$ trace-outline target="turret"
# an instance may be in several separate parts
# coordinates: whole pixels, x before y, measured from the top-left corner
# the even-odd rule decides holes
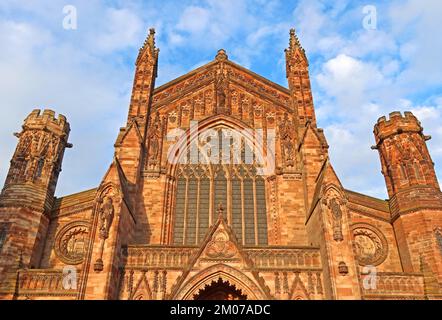
[[[391,112],[388,121],[385,117],[381,117],[375,126],[374,133],[377,144],[373,148],[378,150],[380,155],[382,167],[382,172],[384,176],[394,215],[425,207],[434,207],[439,208],[441,205],[440,190],[434,168],[434,164],[429,153],[426,143],[431,137],[424,135],[422,125],[415,116],[410,112],[405,112],[404,116],[399,112]]]
[[[40,261],[54,199],[54,195],[62,163],[65,148],[72,147],[68,142],[70,127],[64,116],[60,115],[56,118],[54,112],[50,110],[34,110],[25,120],[21,132],[14,135],[19,139],[16,150],[12,158],[8,175],[2,192],[0,196],[0,225],[7,233],[2,235],[4,243],[0,249],[0,292],[5,288],[13,288],[13,284],[16,270],[23,267],[38,268]]]
[[[420,121],[410,112],[406,112],[402,116],[401,112],[391,112],[388,120],[385,116],[379,119],[374,129],[376,144],[373,148],[378,150],[390,200],[391,220],[395,233],[402,265],[405,272],[420,272],[422,263],[428,264],[431,273],[442,283],[442,260],[436,232],[437,228],[442,222],[442,196],[436,176],[433,163],[426,144],[431,137],[424,135]]]

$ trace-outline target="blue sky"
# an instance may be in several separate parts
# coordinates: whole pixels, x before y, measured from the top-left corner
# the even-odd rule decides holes
[[[420,118],[427,134],[434,136],[429,145],[439,178],[442,176],[442,38],[439,33],[442,28],[442,0],[354,1],[344,0],[332,1],[235,0],[177,1],[58,1],[19,1],[1,0],[0,5],[0,92],[3,114],[0,120],[0,180],[4,181],[17,140],[11,133],[19,131],[24,118],[33,108],[50,108],[67,116],[72,128],[71,138],[74,148],[67,150],[57,192],[60,196],[98,186],[112,158],[113,147],[119,128],[124,125],[127,114],[136,56],[151,25],[157,29],[157,44],[160,50],[158,86],[213,59],[218,49],[226,49],[230,59],[286,87],[284,52],[288,42],[288,29],[295,27],[310,61],[310,72],[319,127],[323,127],[329,143],[332,162],[345,188],[384,198],[386,193],[377,153],[369,148],[374,142],[372,131],[374,124],[379,117],[395,110],[411,110]],[[78,21],[76,30],[65,30],[62,26],[65,5],[76,6]],[[363,27],[365,5],[375,6],[377,14],[377,28],[369,31]]]

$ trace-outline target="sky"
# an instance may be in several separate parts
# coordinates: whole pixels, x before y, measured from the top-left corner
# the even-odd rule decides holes
[[[111,162],[119,128],[125,125],[134,73],[134,61],[150,27],[156,27],[157,45],[160,49],[157,87],[212,60],[219,48],[225,48],[231,60],[279,84],[286,86],[284,49],[288,46],[289,28],[295,28],[310,61],[310,74],[318,124],[325,131],[332,163],[345,188],[384,199],[387,195],[377,152],[369,148],[374,144],[373,127],[379,117],[394,111],[412,111],[421,121],[426,134],[433,137],[428,144],[440,180],[442,173],[442,39],[440,32],[442,28],[442,0],[396,0],[390,1],[256,0],[154,1],[126,0],[122,1],[1,0],[0,7],[0,97],[2,112],[0,119],[0,184],[4,181],[17,140],[12,134],[19,131],[25,117],[35,108],[51,109],[66,116],[71,125],[70,141],[75,147],[66,151],[56,195],[61,196],[97,187]],[[76,10],[76,28],[66,28],[66,17],[71,18],[68,4]],[[68,26],[74,26],[70,18]]]

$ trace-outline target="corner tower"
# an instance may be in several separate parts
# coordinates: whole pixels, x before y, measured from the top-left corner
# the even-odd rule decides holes
[[[432,267],[432,271],[437,275],[440,283],[442,282],[442,262],[440,249],[437,243],[437,228],[442,226],[442,196],[436,176],[433,162],[429,153],[426,143],[431,137],[424,135],[422,125],[411,112],[407,112],[403,115],[399,112],[391,112],[388,121],[385,116],[379,119],[374,129],[376,144],[373,148],[378,150],[389,196],[392,223],[395,231],[404,272],[419,272],[422,258]]]
[[[55,112],[48,110],[34,110],[25,120],[21,132],[14,135],[19,138],[16,150],[11,161],[10,167],[3,190],[0,196],[0,224],[8,230],[0,252],[0,283],[7,272],[11,271],[11,267],[16,266],[19,259],[22,266],[38,267],[43,249],[50,214],[54,200],[54,195],[61,167],[65,149],[73,146],[68,141],[70,127],[64,116],[55,117]]]

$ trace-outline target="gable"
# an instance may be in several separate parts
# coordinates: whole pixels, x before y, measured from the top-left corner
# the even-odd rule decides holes
[[[246,100],[248,99],[256,104],[267,104],[288,110],[290,98],[288,89],[270,81],[247,69],[227,60],[219,61],[215,60],[176,79],[166,84],[155,89],[153,99],[153,109],[163,111],[164,108],[173,109],[178,107],[186,102],[190,102],[194,104],[205,102],[210,104],[215,102],[216,88],[217,79],[221,71],[225,75],[228,89],[227,98],[229,103],[235,97],[241,97]]]

